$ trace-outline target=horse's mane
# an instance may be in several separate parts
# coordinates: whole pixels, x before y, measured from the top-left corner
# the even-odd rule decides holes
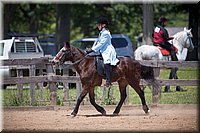
[[[70,45],[72,51],[75,52],[82,54],[80,55],[85,55],[85,52],[82,50],[72,45]]]
[[[184,37],[186,36],[183,35],[185,31],[181,31],[177,33],[173,36],[175,41],[176,40],[179,42],[183,43],[184,41]]]

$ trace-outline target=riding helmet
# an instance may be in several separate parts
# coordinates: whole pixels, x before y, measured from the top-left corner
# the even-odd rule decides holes
[[[100,16],[97,21],[98,24],[104,24],[109,25],[109,22],[107,18],[103,16]]]
[[[168,20],[164,17],[160,17],[158,20],[159,23],[161,24],[165,22],[166,21]]]

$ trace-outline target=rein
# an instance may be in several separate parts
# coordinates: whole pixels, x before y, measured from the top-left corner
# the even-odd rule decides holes
[[[70,67],[80,62],[85,59],[88,55],[87,53],[85,56],[71,64],[65,67],[62,67],[62,69],[65,69]],[[63,64],[64,64],[64,63],[63,62]]]

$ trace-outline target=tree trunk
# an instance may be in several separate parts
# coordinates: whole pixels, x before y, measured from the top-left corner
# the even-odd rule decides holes
[[[39,28],[39,20],[37,20],[38,18],[36,11],[37,13],[37,7],[36,6],[38,5],[34,4],[30,4],[30,10],[34,12],[35,16],[36,17],[30,16],[29,19],[30,19],[29,28],[30,33],[37,33]]]
[[[200,58],[200,34],[197,33],[200,33],[200,17],[199,19],[200,13],[200,7],[199,9],[200,4],[199,3],[197,4],[193,4],[189,5],[189,26],[187,27],[192,28],[192,32],[193,36],[192,41],[195,48],[192,52],[188,52],[188,54],[186,60],[199,60]]]
[[[57,4],[56,7],[57,16],[56,17],[56,37],[57,51],[63,47],[63,42],[67,42],[66,41],[70,42],[70,5],[68,4]]]
[[[0,30],[3,30],[3,37],[1,38],[8,39],[9,38],[8,34],[10,31],[10,25],[12,21],[13,15],[16,13],[14,13],[17,8],[17,5],[13,4],[4,4],[4,8],[3,17],[4,18],[3,21],[3,27],[2,25],[3,29]]]
[[[143,44],[147,45],[151,45],[152,44],[152,40],[153,24],[153,5],[151,4],[143,4]]]

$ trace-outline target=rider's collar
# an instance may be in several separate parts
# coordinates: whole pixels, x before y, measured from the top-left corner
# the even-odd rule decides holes
[[[104,26],[100,32],[101,33],[105,31],[106,30]]]

